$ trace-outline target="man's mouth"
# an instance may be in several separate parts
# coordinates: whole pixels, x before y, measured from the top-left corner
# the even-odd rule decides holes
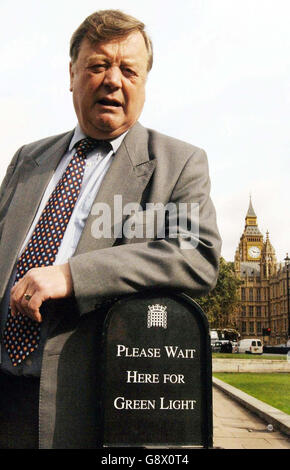
[[[112,99],[104,98],[100,100],[99,99],[98,103],[104,106],[121,107],[122,105],[119,101]]]

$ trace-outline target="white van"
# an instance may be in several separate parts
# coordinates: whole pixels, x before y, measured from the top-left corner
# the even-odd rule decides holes
[[[256,339],[244,339],[239,341],[238,346],[238,352],[241,353],[260,354],[264,353],[263,352],[263,346],[260,340]]]

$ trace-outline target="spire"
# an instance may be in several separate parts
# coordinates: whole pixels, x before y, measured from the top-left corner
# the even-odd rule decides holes
[[[276,272],[277,268],[277,261],[275,251],[273,246],[270,241],[269,235],[269,231],[267,229],[266,236],[266,240],[263,245],[261,263],[265,266],[264,270],[266,277]]]
[[[251,199],[251,195],[250,198],[250,199],[248,211],[246,217],[256,217],[256,215],[253,208]]]
[[[246,223],[245,230],[245,234],[249,235],[257,235],[262,237],[262,235],[260,231],[259,230],[257,222],[257,217],[253,208],[251,196],[250,194],[250,198],[248,211],[245,218]]]
[[[264,243],[264,250],[266,253],[270,253],[274,255],[275,257],[275,251],[272,244],[271,244],[269,236],[269,232],[267,229],[266,236],[266,241]]]

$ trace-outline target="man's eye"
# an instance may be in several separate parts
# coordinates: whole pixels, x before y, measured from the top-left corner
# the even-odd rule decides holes
[[[94,65],[89,67],[91,71],[95,72],[99,73],[97,72],[102,72],[106,70],[106,65],[104,64],[96,64]]]
[[[122,70],[123,74],[126,76],[134,76],[137,74],[134,72],[135,71],[127,67],[123,67]]]

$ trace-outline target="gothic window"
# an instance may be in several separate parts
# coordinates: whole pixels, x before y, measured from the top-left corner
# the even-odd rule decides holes
[[[253,306],[249,306],[249,316],[252,317],[253,317]]]
[[[254,322],[252,321],[250,321],[249,326],[249,331],[250,333],[254,333]]]
[[[262,330],[261,326],[261,322],[257,322],[257,333],[260,334]]]
[[[256,309],[256,315],[259,317],[261,317],[261,306],[257,306]]]
[[[249,300],[252,301],[253,301],[253,288],[249,288]]]
[[[259,288],[257,288],[256,293],[256,300],[259,301],[261,300],[261,289]]]
[[[246,333],[246,322],[242,322],[242,333]]]
[[[243,305],[242,308],[242,316],[246,316],[246,306]]]
[[[245,289],[243,286],[241,289],[241,300],[244,301],[246,300]]]

